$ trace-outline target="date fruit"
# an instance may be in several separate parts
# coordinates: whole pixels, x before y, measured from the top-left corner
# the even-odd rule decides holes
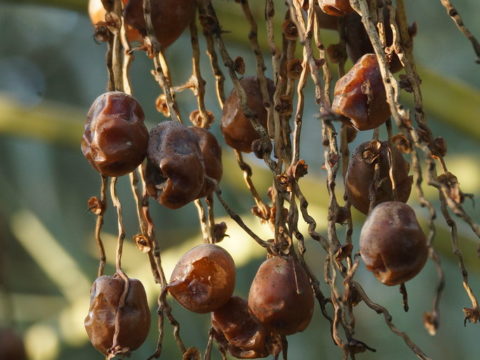
[[[226,100],[224,106],[221,121],[221,129],[226,142],[231,147],[239,151],[247,153],[252,152],[252,143],[260,137],[241,108],[240,98],[235,89],[234,89]],[[251,111],[255,113],[259,123],[266,128],[267,122],[267,111],[264,106],[261,93],[259,80],[255,77],[246,77],[239,81],[246,94],[247,105]],[[267,83],[270,99],[272,100],[274,89],[273,81],[267,78]]]
[[[222,248],[213,244],[202,244],[193,248],[182,256],[176,265],[172,273],[168,287],[170,294],[184,307],[192,312],[201,313],[205,313],[213,311],[221,307],[229,300],[233,293],[235,285],[236,273],[234,261],[230,254]]]
[[[366,266],[381,283],[391,286],[402,284],[417,275],[423,267],[428,257],[428,248],[425,235],[419,224],[412,208],[406,204],[396,201],[380,203],[371,211],[362,228],[360,236],[360,254]]]
[[[88,112],[81,144],[81,148],[84,155],[94,168],[104,176],[122,176],[134,170],[145,159],[148,143],[148,131],[144,123],[144,113],[140,105],[133,97],[122,92],[112,91],[100,95],[94,102]]]
[[[270,352],[267,345],[269,335],[267,331],[249,311],[247,301],[234,295],[226,304],[212,312],[211,319],[215,337],[217,341],[233,355],[237,358],[248,359],[262,358],[268,356]]]
[[[201,150],[199,144],[199,137],[192,130],[177,122],[171,121],[164,121],[151,130],[147,155],[147,162],[145,170],[145,178],[148,195],[153,197],[161,204],[171,209],[177,209],[198,198],[204,186],[205,169]]]
[[[350,125],[360,131],[373,129],[384,123],[390,117],[390,109],[386,99],[386,94],[379,67],[375,54],[366,54],[360,58],[354,66],[342,77],[336,82],[332,107],[333,112],[348,118]]]
[[[393,160],[393,166],[392,173],[396,188],[397,201],[407,202],[410,195],[413,179],[409,174],[410,165],[403,157],[400,151],[394,146],[391,147],[391,156],[389,157],[389,149],[388,143],[372,140],[361,144],[355,149],[349,164],[345,179],[346,193],[351,204],[358,210],[365,214],[368,213],[370,206],[370,190],[374,191],[374,198],[373,207],[382,202],[394,200],[394,196],[389,171],[389,158]],[[375,166],[378,165],[378,187],[374,188],[372,186],[375,179]]]
[[[259,268],[251,285],[248,298],[248,305],[251,312],[265,327],[282,335],[288,335],[302,331],[307,327],[312,317],[314,308],[314,300],[313,293],[307,274],[300,264],[292,257],[283,258],[279,256],[275,256],[263,262]]]
[[[91,289],[90,306],[89,312],[84,322],[85,327],[89,338],[94,347],[103,354],[125,354],[140,347],[147,337],[150,325],[150,313],[144,288],[140,281],[136,279],[128,279],[128,290],[123,307],[120,303],[125,284],[124,280],[117,274],[111,276],[102,276],[96,279]],[[113,344],[115,331],[118,331],[117,342]],[[119,317],[118,329],[116,329],[116,320],[117,312]]]

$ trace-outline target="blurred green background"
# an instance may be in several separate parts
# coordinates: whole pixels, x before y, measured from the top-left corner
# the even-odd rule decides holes
[[[95,219],[87,210],[86,200],[99,192],[100,178],[82,156],[79,146],[85,114],[93,101],[106,87],[105,45],[94,43],[92,28],[86,14],[87,0],[0,0],[0,259],[1,303],[14,305],[0,307],[0,326],[11,324],[23,335],[30,360],[102,359],[89,343],[82,324],[88,309],[89,288],[96,275],[98,257],[93,235]],[[457,175],[465,192],[480,194],[480,71],[469,43],[457,30],[438,1],[423,0],[409,3],[409,18],[419,26],[415,41],[415,55],[421,68],[427,117],[434,133],[446,137],[449,147],[447,159],[450,170]],[[478,359],[480,330],[478,324],[463,326],[463,307],[469,306],[445,225],[438,220],[439,233],[436,241],[446,273],[446,289],[441,305],[441,326],[436,337],[429,336],[422,325],[422,313],[430,310],[436,282],[435,270],[430,262],[419,276],[408,283],[411,310],[404,314],[398,289],[380,286],[362,265],[357,276],[372,298],[392,311],[396,327],[406,331],[432,359]],[[174,211],[165,210],[152,203],[152,209],[167,275],[181,254],[202,240],[194,205]],[[309,165],[309,175],[303,182],[321,232],[326,221],[326,190],[322,164],[321,131],[312,97],[307,97],[302,155]],[[356,308],[357,328],[356,337],[378,350],[364,354],[358,358],[402,360],[415,358],[402,341],[388,330],[381,317],[361,304]],[[290,359],[340,359],[341,354],[331,341],[328,324],[316,308],[313,322],[305,332],[289,337]],[[257,267],[264,257],[263,251],[231,221],[224,219],[229,225],[229,237],[223,244],[233,255],[238,266],[237,294],[246,296]],[[219,15],[232,56],[244,56],[248,74],[254,73],[254,58],[248,47],[248,26],[234,1],[215,0]],[[224,178],[222,188],[229,203],[264,238],[272,237],[250,214],[251,200],[245,190],[239,169],[235,166],[231,150],[224,146]],[[149,128],[164,118],[155,111],[154,100],[161,92],[150,74],[151,62],[143,53],[137,53],[131,75],[135,95],[145,108]],[[181,333],[188,346],[205,347],[210,316],[189,313],[172,302],[174,313],[181,325]],[[125,251],[124,267],[129,276],[140,278],[146,286],[153,314],[158,287],[154,285],[146,258],[128,240]],[[191,73],[190,43],[188,32],[166,51],[175,85],[186,81]],[[478,241],[467,227],[458,223],[473,290],[480,290],[480,263],[476,254]],[[456,0],[455,5],[474,34],[480,35],[479,0]],[[137,233],[137,224],[127,179],[119,180],[128,236]],[[113,269],[116,221],[110,205],[104,228],[110,274]],[[202,55],[202,72],[207,81],[207,106],[219,120],[220,112],[213,94],[213,81],[207,57]],[[307,261],[321,279],[323,255],[317,244],[307,240]],[[271,180],[260,162],[249,156],[248,161],[256,166],[254,179],[263,195]],[[153,352],[157,332],[153,325],[149,339],[131,358],[144,359]],[[191,93],[178,95],[182,115],[186,117],[197,105]],[[179,359],[168,325],[163,359]],[[478,223],[480,210],[468,200],[465,206]],[[258,21],[262,19],[262,2],[253,2]],[[370,131],[358,135],[354,145],[371,138]],[[427,213],[413,199],[409,202],[418,208],[419,216],[425,218]],[[356,213],[355,235],[360,230],[362,217]],[[223,145],[217,122],[212,128]],[[335,34],[326,32],[326,40],[335,42]],[[435,203],[435,192],[430,190],[426,193]],[[218,219],[226,216],[217,205]]]

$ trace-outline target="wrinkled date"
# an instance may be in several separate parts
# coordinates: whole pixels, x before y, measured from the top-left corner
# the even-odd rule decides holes
[[[151,130],[145,172],[145,178],[148,194],[153,197],[161,204],[172,209],[177,209],[198,198],[204,186],[205,170],[202,153],[199,144],[199,137],[188,128],[174,121],[164,121]]]
[[[93,103],[88,113],[81,145],[83,154],[95,169],[103,175],[108,176],[122,176],[134,170],[145,159],[148,143],[148,131],[144,124],[144,114],[140,105],[133,97],[122,92],[115,91],[102,94]]]
[[[263,262],[259,268],[251,285],[248,298],[248,306],[253,315],[266,327],[282,335],[288,335],[302,331],[307,327],[313,315],[314,303],[313,291],[310,284],[308,275],[298,262],[291,257],[286,258],[275,256]]]
[[[374,206],[382,202],[394,200],[394,194],[389,172],[391,161],[393,166],[392,169],[393,178],[395,183],[397,200],[405,203],[408,199],[412,188],[413,177],[408,175],[410,166],[395,146],[391,146],[391,154],[389,157],[389,149],[388,142],[382,142],[374,140],[361,144],[356,148],[349,163],[345,179],[346,193],[351,204],[358,210],[365,214],[368,213],[370,206],[370,199],[373,195],[374,200],[372,204]],[[377,184],[375,184],[375,166],[378,165],[378,175]]]
[[[232,296],[235,285],[236,273],[234,261],[230,254],[222,248],[213,244],[203,244],[195,247],[183,255],[176,265],[172,273],[168,287],[168,291],[182,306],[191,311],[199,313],[205,313],[213,311],[224,305]]]
[[[348,118],[352,126],[361,131],[366,130],[373,129],[384,123],[390,117],[390,110],[386,98],[385,88],[382,80],[378,63],[375,54],[366,54],[358,60],[356,64],[342,77],[338,80],[335,86],[332,110],[336,113],[344,116]]]
[[[150,325],[150,313],[144,288],[140,281],[136,279],[128,279],[128,291],[123,306],[120,302],[124,291],[125,282],[118,274],[111,276],[102,276],[96,279],[91,290],[90,307],[89,312],[84,321],[84,323],[88,336],[91,342],[96,349],[104,354],[125,354],[140,347],[147,337]],[[118,331],[116,341],[114,344],[114,333]],[[116,316],[120,320],[116,323]]]
[[[379,204],[372,211],[367,218],[362,228],[360,236],[360,250],[361,256],[367,267],[381,283],[389,286],[401,284],[416,276],[422,269],[428,257],[428,250],[426,238],[411,207],[401,202],[393,201]]]
[[[268,348],[269,334],[263,325],[261,325],[249,311],[247,301],[234,295],[227,303],[218,309],[212,312],[211,318],[215,339],[234,356],[238,358],[250,359],[267,357],[271,352]]]
[[[247,153],[252,152],[252,143],[260,137],[243,111],[241,107],[240,97],[234,89],[226,100],[224,106],[221,121],[221,129],[226,142],[231,147],[239,151]],[[267,122],[267,112],[263,103],[259,80],[255,77],[246,77],[239,81],[246,94],[247,106],[256,116],[259,123],[266,128]],[[271,80],[267,78],[267,85],[271,102],[274,92],[274,86]]]

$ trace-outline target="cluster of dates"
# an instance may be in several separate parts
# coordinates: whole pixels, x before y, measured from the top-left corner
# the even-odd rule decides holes
[[[247,300],[233,295],[235,287],[235,265],[232,258],[223,248],[213,244],[202,244],[187,252],[177,263],[168,285],[168,291],[184,308],[197,313],[210,313],[214,337],[223,348],[237,358],[259,358],[278,354],[282,348],[281,337],[302,331],[307,327],[313,315],[314,297],[308,274],[293,253],[287,256],[271,256],[261,265],[252,283]],[[82,143],[82,151],[93,167],[104,176],[122,176],[142,165],[148,195],[170,209],[176,209],[212,193],[222,176],[221,149],[215,137],[203,127],[187,127],[174,121],[165,121],[148,131],[144,123],[144,114],[140,105],[133,97],[122,92],[112,91],[98,96],[88,113]],[[368,216],[360,234],[360,253],[367,267],[385,285],[397,285],[409,280],[421,270],[428,256],[427,241],[413,210],[406,204],[412,187],[409,165],[397,148],[388,142],[373,140],[358,146],[353,153],[345,179],[347,197],[351,205]],[[332,109],[354,132],[374,129],[386,122],[390,115],[390,110],[376,57],[358,15],[353,12],[348,1],[319,0],[327,27],[337,26],[335,18],[343,15],[348,53],[355,64],[336,84]],[[138,348],[145,341],[150,325],[150,314],[144,288],[140,281],[116,275],[98,277],[92,288],[90,310],[84,324],[93,345],[104,354],[122,354]],[[244,112],[240,96],[234,89],[225,102],[220,128],[227,144],[241,153],[255,151],[255,142],[261,138]],[[195,1],[153,1],[152,16],[155,34],[163,47],[169,46],[192,20],[195,12]],[[250,109],[259,125],[267,127],[267,115],[258,78],[245,76],[240,82],[245,94],[246,106]],[[124,1],[124,15],[129,41],[140,41],[147,35],[141,0]],[[104,6],[99,0],[90,2],[90,15],[97,28],[109,25]],[[394,54],[390,59],[390,68],[394,72],[402,67]],[[272,102],[275,84],[267,78],[267,91]],[[391,41],[391,33],[387,32],[387,42]]]
[[[187,127],[177,122],[167,121],[160,123],[149,132],[144,123],[144,114],[140,105],[133,97],[122,92],[114,91],[102,94],[95,100],[88,113],[81,145],[83,153],[92,166],[104,176],[122,176],[133,171],[147,158],[144,170],[148,194],[153,197],[161,204],[172,209],[179,208],[196,199],[206,196],[214,190],[215,184],[222,178],[221,148],[215,138],[207,129],[196,127]]]
[[[304,330],[308,325],[313,314],[314,302],[313,293],[307,274],[294,257],[273,256],[263,262],[252,282],[247,300],[233,295],[235,284],[235,265],[231,256],[223,248],[213,244],[203,244],[192,249],[181,258],[173,271],[168,289],[174,298],[188,310],[199,313],[211,313],[211,321],[215,339],[224,349],[237,358],[261,358],[272,354],[276,355],[281,349],[280,336],[288,335]]]

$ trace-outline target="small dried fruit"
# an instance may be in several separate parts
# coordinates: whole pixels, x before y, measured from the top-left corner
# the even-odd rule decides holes
[[[266,327],[282,335],[287,335],[302,331],[307,327],[313,315],[314,303],[313,293],[307,273],[293,257],[284,258],[279,256],[275,256],[263,262],[259,268],[251,285],[248,298],[248,306],[253,315]]]
[[[319,5],[322,11],[327,14],[333,16],[343,16],[350,13],[354,11],[351,7],[349,1],[350,0],[318,0]]]
[[[362,228],[360,236],[360,252],[367,269],[371,271],[380,282],[389,286],[401,284],[409,280],[418,274],[423,267],[428,257],[428,249],[425,235],[419,224],[412,208],[406,204],[396,201],[380,203],[372,211],[367,218]]]
[[[216,340],[234,356],[238,358],[247,359],[262,358],[269,355],[269,351],[267,347],[268,333],[264,327],[251,314],[248,309],[247,301],[234,295],[226,304],[213,312],[211,318]]]
[[[196,0],[151,0],[151,10],[152,22],[155,35],[162,48],[166,48],[174,42],[191,22],[194,18],[196,9]],[[125,22],[135,28],[144,36],[146,36],[146,27],[142,0],[129,0],[124,11]]]
[[[338,80],[335,86],[334,97],[332,108],[335,113],[349,118],[350,124],[358,130],[367,130],[375,128],[384,123],[390,117],[390,109],[386,99],[386,95],[377,60],[375,54],[367,54],[360,58],[357,62],[345,75]]]
[[[370,194],[371,188],[374,192],[375,199],[373,206],[382,202],[394,200],[394,196],[389,171],[390,167],[388,143],[373,140],[361,144],[356,148],[349,163],[345,179],[346,193],[351,204],[358,210],[365,214],[368,213],[370,206]],[[393,160],[393,177],[396,187],[397,200],[403,202],[407,202],[411,191],[413,179],[409,174],[410,165],[403,157],[396,147],[391,147],[391,160]],[[378,186],[373,189],[372,186],[375,179],[375,165],[378,164]]]
[[[5,360],[26,360],[27,356],[22,338],[17,335],[12,329],[4,328],[0,328],[0,359]]]
[[[170,293],[182,306],[191,311],[198,313],[205,313],[213,311],[221,307],[229,300],[233,293],[236,275],[234,262],[230,254],[222,248],[213,244],[203,244],[193,248],[182,256],[176,265],[172,273],[168,289]]]
[[[220,182],[223,173],[221,148],[214,135],[204,128],[196,127],[190,127],[190,129],[198,136],[200,149],[203,157],[203,160],[207,177],[204,182],[204,186],[198,197],[203,197],[215,190],[215,184],[207,178],[214,179],[217,183]]]
[[[145,172],[145,178],[148,195],[153,197],[161,204],[172,209],[176,209],[185,205],[198,197],[204,186],[205,169],[198,136],[190,129],[174,121],[164,121],[151,130]]]
[[[110,354],[125,354],[140,347],[147,337],[150,325],[150,313],[144,288],[140,281],[136,279],[128,279],[128,290],[123,307],[120,302],[124,290],[125,282],[118,274],[111,276],[102,276],[96,279],[91,290],[90,307],[89,312],[85,319],[84,324],[89,338],[93,346],[105,355]],[[117,341],[113,343],[116,329],[118,332]],[[119,316],[118,329],[116,327],[116,316]]]
[[[121,176],[133,171],[145,159],[148,143],[148,131],[144,124],[144,113],[140,105],[133,97],[122,92],[112,91],[100,95],[91,106],[87,115],[81,146],[83,154],[95,169],[105,176]]]
[[[237,150],[248,153],[252,151],[252,145],[253,141],[259,139],[259,135],[253,127],[250,121],[243,112],[241,108],[240,98],[235,89],[234,89],[226,100],[224,105],[221,123],[221,129],[224,137],[228,145]],[[255,77],[246,77],[239,81],[246,94],[247,106],[255,113],[260,124],[265,127],[267,123],[267,112],[263,103],[259,80]],[[268,89],[271,101],[273,96],[274,88],[273,82],[267,78]]]

